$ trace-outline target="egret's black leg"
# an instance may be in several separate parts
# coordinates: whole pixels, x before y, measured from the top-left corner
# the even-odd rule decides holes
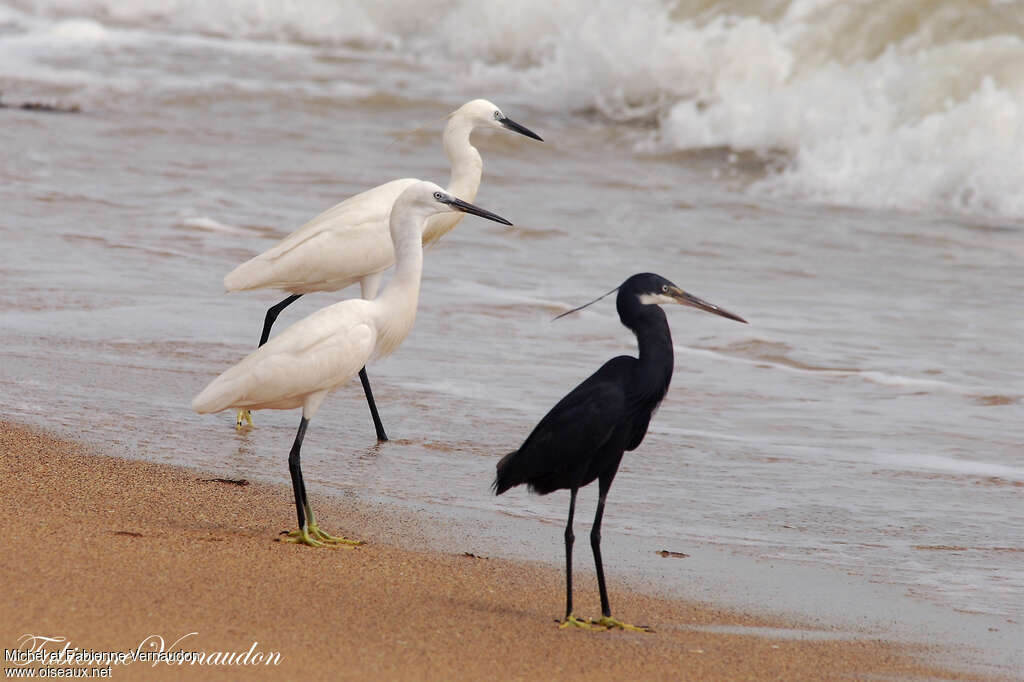
[[[308,504],[304,483],[301,472],[300,461],[300,454],[301,446],[309,420],[302,416],[294,442],[289,455],[289,468],[293,487],[300,537],[300,541],[306,544],[317,545],[322,544],[309,537],[305,514]]]
[[[359,371],[359,376],[374,424],[378,441],[386,441],[388,440],[375,403],[365,367]]]
[[[566,560],[566,615],[559,627],[563,628],[570,626],[590,628],[590,623],[573,615],[572,610],[572,550],[574,541],[573,524],[575,505],[578,489],[572,487],[571,492],[569,512],[565,532]]]
[[[259,347],[265,344],[269,337],[271,329],[279,314],[287,307],[300,298],[303,294],[295,294],[290,296],[268,309],[265,318],[265,322],[259,343]]]
[[[564,536],[565,540],[566,558],[566,606],[565,617],[567,621],[572,613],[572,553],[574,541],[573,524],[575,504],[578,490],[574,487],[571,492],[570,504],[567,523]]]
[[[268,309],[265,317],[265,321],[258,347],[260,347],[266,343],[269,337],[271,328],[279,315],[283,310],[303,295],[301,294],[296,294],[290,296]],[[252,417],[250,410],[244,409],[237,412],[236,423],[236,428],[239,429],[247,422],[249,426],[253,425]]]
[[[316,523],[312,510],[309,504],[300,465],[300,454],[301,446],[309,420],[303,416],[300,422],[299,428],[289,456],[289,468],[291,476],[296,506],[299,530],[288,533],[285,541],[317,547],[342,545],[353,546],[365,544],[361,541],[355,541],[333,536],[321,530]]]
[[[590,536],[592,551],[593,551],[600,596],[602,613],[604,617],[610,618],[610,606],[606,588],[600,547],[601,535],[600,530],[607,492],[611,482],[610,480],[606,483],[603,476],[599,482],[599,497],[595,517]]]
[[[602,610],[602,618],[593,623],[610,629],[615,628],[645,632],[652,632],[648,626],[635,626],[623,623],[611,617],[609,600],[607,592],[600,549],[601,533],[601,526],[607,494],[615,474],[614,469],[611,474],[602,476],[599,480],[599,497],[593,526],[590,534],[592,550],[594,557]]]

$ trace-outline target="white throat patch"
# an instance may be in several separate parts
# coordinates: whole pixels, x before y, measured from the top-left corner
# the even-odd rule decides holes
[[[660,293],[646,293],[638,295],[639,302],[644,305],[673,303],[679,302],[674,298],[666,294]]]

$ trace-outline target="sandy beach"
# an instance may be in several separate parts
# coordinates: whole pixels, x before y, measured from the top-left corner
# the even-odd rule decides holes
[[[559,678],[678,679],[950,679],[962,674],[1024,680],[1024,368],[1019,355],[1024,332],[1024,162],[1024,3],[914,0],[891,3],[820,0],[669,2],[467,2],[227,0],[160,4],[148,0],[0,0],[0,274],[0,465],[4,522],[0,615],[7,670],[38,671],[16,659],[30,650],[118,652],[118,665],[93,667],[115,679]],[[482,97],[544,142],[481,123],[471,137],[484,167],[478,193],[463,197],[516,223],[515,230],[470,216],[425,253],[414,328],[397,352],[369,369],[389,443],[377,443],[357,380],[329,396],[311,424],[301,454],[311,501],[324,530],[367,540],[359,549],[316,550],[276,541],[296,523],[286,459],[300,418],[296,411],[260,410],[254,430],[235,432],[233,414],[197,415],[188,405],[211,380],[254,350],[265,315],[286,293],[269,289],[225,295],[224,276],[339,202],[399,177],[419,177],[448,188],[453,170],[441,136],[453,110]],[[603,520],[603,547],[614,616],[654,627],[655,634],[558,630],[564,602],[562,537],[570,493],[491,492],[495,466],[567,392],[612,357],[637,354],[637,338],[620,322],[614,295],[553,322],[638,272],[654,272],[748,320],[746,325],[673,305],[665,310],[674,354],[672,383],[640,447],[624,456]],[[577,614],[596,617],[599,603],[588,537],[598,497],[593,484],[578,495],[575,564]],[[273,335],[361,289],[305,295],[280,314]],[[82,666],[51,665],[53,676],[87,671]]]
[[[214,481],[196,471],[109,457],[19,426],[0,423],[3,542],[2,647],[59,651],[64,642],[44,642],[41,637],[64,638],[72,648],[101,652],[166,650],[204,653],[204,664],[131,661],[111,666],[110,677],[117,679],[309,679],[783,679],[892,678],[973,679],[967,675],[927,664],[934,651],[867,639],[823,639],[799,624],[778,622],[630,592],[610,578],[615,616],[625,621],[652,625],[655,634],[557,629],[555,622],[563,606],[563,576],[555,567],[465,555],[462,548],[430,553],[416,550],[419,519],[316,495],[314,505],[324,528],[368,541],[358,549],[317,550],[275,542],[279,532],[294,525],[291,491],[287,487]],[[576,597],[580,615],[590,615],[598,599],[588,554],[579,553]],[[705,626],[792,628],[805,636],[774,637],[706,632]],[[248,664],[224,664],[230,652],[248,656]]]

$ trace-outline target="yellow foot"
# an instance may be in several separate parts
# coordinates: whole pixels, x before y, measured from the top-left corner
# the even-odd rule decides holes
[[[299,530],[281,533],[287,537],[278,538],[282,541],[298,544],[303,544],[314,547],[340,547],[351,548],[365,544],[363,541],[354,540],[333,536],[321,530],[314,522]]]
[[[253,421],[250,410],[240,410],[237,415],[236,422],[236,429],[241,429],[247,423],[248,427],[253,427]]]
[[[649,633],[654,633],[652,628],[648,626],[637,626],[624,623],[608,616],[604,616],[599,620],[591,620],[590,625],[597,627],[601,627],[605,629],[618,629]]]
[[[569,627],[575,627],[585,629],[603,629],[592,625],[592,622],[586,619],[579,619],[573,614],[569,614],[564,621],[559,621],[559,628],[562,629]]]
[[[309,524],[309,530],[311,535],[322,542],[337,545],[356,547],[366,544],[363,540],[353,540],[342,537],[331,535],[319,528],[317,524],[314,522]]]
[[[329,544],[321,541],[311,536],[306,527],[302,527],[300,530],[288,532],[281,532],[285,537],[279,537],[279,541],[306,545],[312,547],[335,547],[336,545]]]

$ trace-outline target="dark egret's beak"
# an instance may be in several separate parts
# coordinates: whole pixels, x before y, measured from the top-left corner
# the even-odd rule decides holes
[[[498,120],[499,124],[505,128],[531,138],[543,142],[543,139],[538,135],[524,126],[507,117],[503,117]]]
[[[703,300],[686,292],[676,286],[670,285],[666,294],[679,304],[696,308],[709,312],[746,324],[748,322],[741,317]]]
[[[446,196],[442,197],[438,197],[438,200],[450,206],[455,210],[476,215],[496,222],[511,226],[513,225],[511,222],[496,214],[452,196]]]

